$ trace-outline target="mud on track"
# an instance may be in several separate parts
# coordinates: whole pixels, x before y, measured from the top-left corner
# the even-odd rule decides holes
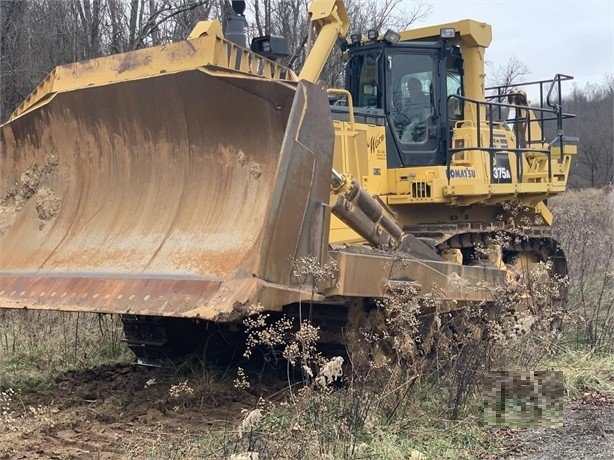
[[[9,403],[7,414],[0,407],[0,459],[117,459],[154,458],[162,445],[166,451],[193,442],[209,430],[234,430],[242,409],[252,409],[256,398],[253,394],[234,389],[230,378],[223,385],[211,382],[212,387],[196,389],[193,395],[184,393],[177,397],[172,395],[171,386],[186,379],[168,372],[129,365],[116,365],[63,374],[56,382],[55,388],[47,394],[32,393],[21,396],[15,395]],[[147,385],[153,378],[156,384]]]

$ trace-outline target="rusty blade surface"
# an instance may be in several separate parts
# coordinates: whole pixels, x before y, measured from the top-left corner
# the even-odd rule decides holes
[[[73,274],[41,276],[23,276],[5,275],[0,278],[0,298],[10,301],[16,307],[101,312],[124,313],[143,313],[159,315],[171,314],[182,317],[195,304],[208,302],[219,289],[221,281],[152,278],[78,277]]]
[[[224,78],[197,70],[57,94],[44,105],[1,127],[0,200],[0,307],[47,308],[209,317],[229,313],[229,305],[248,301],[254,292],[265,289],[266,282],[252,279],[267,272],[267,281],[280,282],[301,242],[289,234],[291,251],[269,265],[265,259],[271,245],[271,226],[305,222],[306,207],[327,199],[327,187],[319,184],[319,192],[310,197],[312,176],[325,177],[332,150],[332,129],[327,116],[325,95],[316,97],[320,127],[326,126],[324,163],[312,166],[298,191],[288,173],[301,174],[279,159],[281,145],[291,154],[298,138],[310,137],[308,132],[300,134],[301,120],[305,118],[307,95],[295,106],[295,132],[284,143],[284,137],[296,90],[282,83]],[[286,202],[283,216],[277,216],[280,189],[294,195],[304,204],[293,210]],[[207,304],[223,298],[226,306],[207,311]],[[283,239],[288,235],[278,229],[272,233]],[[224,290],[240,294],[219,296]]]

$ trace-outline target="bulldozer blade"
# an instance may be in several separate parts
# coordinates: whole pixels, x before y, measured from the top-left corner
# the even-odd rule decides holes
[[[0,308],[26,308],[200,318],[218,321],[237,321],[251,312],[253,304],[268,310],[311,297],[291,280],[291,261],[310,255],[321,261],[326,255],[327,241],[326,214],[334,138],[326,94],[320,87],[301,81],[296,87],[284,82],[227,74],[209,68],[200,69],[56,93],[36,107],[1,126],[0,180]]]

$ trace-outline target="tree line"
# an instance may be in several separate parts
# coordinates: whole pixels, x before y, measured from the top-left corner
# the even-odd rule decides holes
[[[564,105],[565,111],[576,114],[576,118],[567,121],[566,133],[579,137],[578,154],[575,158],[570,177],[570,187],[603,187],[614,183],[614,75],[607,75],[601,83],[588,84],[583,88],[575,86],[569,96],[565,98]]]
[[[224,23],[233,12],[230,0],[0,0],[0,120],[5,121],[11,113],[55,66],[185,39],[199,20],[217,19]],[[315,35],[309,33],[308,0],[248,0],[246,15],[250,24],[248,37],[271,34],[282,35],[288,39],[290,55],[281,62],[295,69],[300,69],[304,61],[309,38]],[[347,0],[346,5],[353,29],[365,32],[369,27],[382,30],[386,28],[403,29],[428,14],[430,7],[424,0],[417,0],[407,5],[400,0],[381,0],[376,2],[364,0]],[[323,73],[323,80],[330,85],[340,85],[343,68],[340,54],[335,52]]]
[[[223,23],[233,11],[230,0],[0,0],[0,121],[5,121],[10,114],[45,77],[57,65],[148,47],[185,39],[199,20],[218,19]],[[584,88],[576,87],[565,101],[565,110],[578,116],[567,124],[566,134],[580,136],[579,151],[570,179],[570,186],[603,186],[613,182],[614,164],[614,76],[608,76],[604,82],[588,85]],[[272,34],[281,35],[288,39],[290,55],[281,62],[296,70],[301,68],[313,34],[309,32],[308,0],[252,0],[246,2],[250,37]],[[345,0],[352,31],[364,32],[371,27],[383,32],[388,28],[402,30],[428,16],[432,6],[425,0],[419,0],[409,3],[398,0]],[[528,73],[526,66],[514,56],[492,70],[493,84],[509,84],[523,79]],[[335,49],[324,70],[322,80],[330,86],[342,85],[343,65],[340,52]]]

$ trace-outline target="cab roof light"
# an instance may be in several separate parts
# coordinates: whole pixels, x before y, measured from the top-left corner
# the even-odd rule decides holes
[[[359,45],[362,39],[362,35],[359,33],[353,33],[350,35],[350,39],[353,45]]]
[[[396,45],[400,40],[400,34],[390,29],[389,29],[385,32],[384,36],[384,40],[388,42],[388,43],[392,45]]]
[[[285,37],[274,35],[263,36],[254,38],[251,43],[251,50],[256,53],[266,58],[275,60],[281,57],[286,57],[290,55],[288,44]]]
[[[367,38],[372,42],[376,42],[379,35],[379,33],[377,29],[369,29],[367,32]]]
[[[456,32],[454,28],[444,28],[440,29],[440,37],[443,39],[450,39],[455,37]]]

